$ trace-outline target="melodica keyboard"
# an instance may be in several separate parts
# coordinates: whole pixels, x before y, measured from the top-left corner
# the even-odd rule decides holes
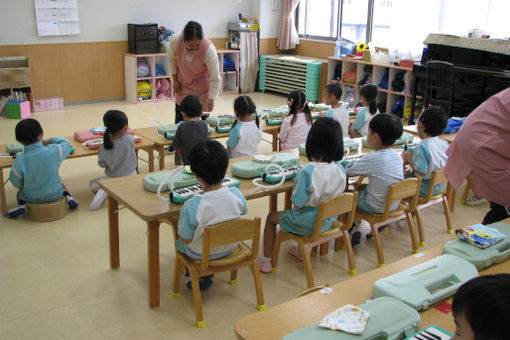
[[[178,204],[182,204],[195,195],[203,193],[202,187],[198,184],[195,185],[174,190],[169,192],[169,198],[171,202]],[[232,177],[225,177],[222,181],[222,185],[226,187],[239,187],[240,181]]]
[[[262,177],[263,181],[269,183],[277,183],[281,181],[282,176],[282,172],[278,169],[274,168],[274,169],[263,173],[261,177]],[[301,164],[286,168],[283,168],[283,175],[285,176],[285,180],[289,180],[295,177],[298,170],[302,169],[307,165],[305,164]]]

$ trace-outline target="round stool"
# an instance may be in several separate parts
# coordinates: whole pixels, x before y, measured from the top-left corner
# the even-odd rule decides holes
[[[27,202],[26,204],[28,212],[28,216],[32,221],[48,222],[58,220],[66,216],[67,212],[66,200],[62,196],[60,199],[53,201],[41,203],[31,203]]]

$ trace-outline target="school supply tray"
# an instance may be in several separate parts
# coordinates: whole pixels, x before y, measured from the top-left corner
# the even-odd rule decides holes
[[[147,190],[153,192],[157,192],[157,188],[161,183],[173,170],[169,171],[147,174],[143,179],[143,187]],[[180,189],[178,188],[188,187],[193,185],[198,184],[198,181],[193,173],[189,173],[183,169],[183,170],[178,173],[174,176],[174,189]],[[169,188],[170,183],[166,184],[168,185],[164,185],[161,191],[170,191],[170,186]]]
[[[74,132],[74,139],[78,142],[82,143],[91,140],[95,139],[102,138],[104,134],[104,129],[101,127],[97,128],[92,128],[88,130],[78,131]],[[128,127],[126,134],[134,135],[132,134],[134,134],[133,130]]]
[[[271,169],[263,172],[261,176],[263,181],[269,183],[277,183],[281,181],[283,175],[284,176],[286,181],[291,179],[295,177],[298,171],[306,166],[306,164],[299,164],[294,166],[283,168],[283,173],[278,169]]]
[[[229,125],[233,124],[236,120],[236,118],[234,114],[223,114],[225,115],[211,116],[207,117],[206,119],[206,123],[211,126],[214,127],[218,125]]]
[[[448,297],[454,294],[460,286],[469,280],[478,276],[478,272],[473,264],[457,256],[446,254],[390,276],[378,280],[373,284],[372,291],[372,297],[390,296],[398,299],[417,310],[428,309],[431,305]]]
[[[171,202],[178,204],[182,204],[194,196],[203,193],[202,187],[198,184],[195,185],[184,187],[183,188],[175,189],[169,192],[169,198]],[[226,187],[239,187],[240,181],[232,177],[225,177],[222,181],[222,185]]]
[[[393,144],[393,146],[401,145],[406,144],[412,143],[414,138],[414,135],[406,132],[404,132],[401,137],[396,140]],[[362,138],[362,143],[363,147],[368,148],[370,148],[367,143],[367,138],[365,137]]]
[[[233,163],[231,167],[231,171],[233,176],[245,179],[254,178],[259,177],[264,171],[268,164],[276,164],[282,167],[286,168],[300,164],[299,163],[299,158],[296,154],[282,152],[273,154],[274,158],[266,162],[257,161],[253,158],[249,160],[241,161]]]
[[[338,331],[319,327],[317,323],[302,329],[294,331],[283,337],[283,340],[306,340],[310,339],[333,340],[352,340],[356,339],[361,340],[377,340],[375,339],[399,340],[404,338],[413,334],[418,330],[420,323],[420,316],[416,311],[405,304],[391,297],[380,297],[366,302],[358,306],[358,307],[370,313],[364,332],[360,335],[350,334],[342,331]]]
[[[359,142],[356,141],[352,139],[346,138],[343,139],[344,149],[348,149],[350,151],[357,151],[359,147]],[[306,143],[304,143],[299,145],[299,153],[304,156],[306,156]]]
[[[497,230],[506,236],[504,239],[487,248],[483,249],[470,244],[460,239],[446,243],[446,244],[443,248],[443,253],[457,256],[466,260],[473,264],[478,270],[485,268],[493,264],[502,262],[510,258],[510,224],[498,222],[488,225],[488,226]]]

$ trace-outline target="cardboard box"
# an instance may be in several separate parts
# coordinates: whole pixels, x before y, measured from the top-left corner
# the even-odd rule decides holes
[[[6,114],[7,118],[14,119],[22,119],[27,118],[31,116],[30,106],[30,102],[28,101],[14,100],[16,101],[11,101],[6,104]]]
[[[29,59],[26,57],[2,57],[0,60],[0,89],[30,87],[31,85],[29,63]]]
[[[35,99],[34,108],[34,112],[46,111],[55,110],[62,110],[64,107],[64,101],[62,97],[49,97],[51,98]]]

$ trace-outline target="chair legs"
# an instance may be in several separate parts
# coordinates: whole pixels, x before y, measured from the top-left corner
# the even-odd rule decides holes
[[[256,292],[257,298],[257,306],[259,311],[262,311],[266,309],[266,307],[264,303],[264,299],[262,286],[261,281],[259,268],[257,260],[253,260],[252,263],[251,267],[253,275]]]
[[[274,272],[276,271],[279,254],[281,243],[284,241],[283,236],[284,235],[281,231],[277,233],[273,249],[272,259],[271,259],[273,271]]]
[[[197,327],[201,328],[205,327],[205,322],[203,319],[203,315],[201,299],[201,295],[199,285],[199,276],[197,271],[193,268],[188,268],[192,287],[193,298],[196,316]]]
[[[238,280],[237,282],[237,277],[238,271],[239,270],[235,269],[231,271],[230,280],[230,284],[237,284]]]
[[[385,265],[384,261],[384,257],[381,243],[380,236],[378,230],[375,226],[374,224],[370,223],[372,234],[374,238],[376,248],[378,263],[378,267],[381,267]]]
[[[447,233],[452,234],[453,232],[451,220],[450,207],[448,200],[449,199],[445,196],[444,195],[442,202],[445,216],[446,220],[447,228]]]
[[[346,249],[348,264],[349,270],[349,274],[352,275],[356,275],[356,271],[355,262],[352,246],[349,239],[349,235],[348,231],[344,230],[343,231],[343,238],[342,238]],[[340,238],[335,239],[335,247],[337,246],[336,245]]]
[[[173,288],[172,295],[175,297],[179,296],[181,274],[182,272],[183,264],[179,259],[177,255],[176,256],[174,270],[174,275]]]
[[[423,225],[420,213],[418,207],[413,213],[413,215],[416,219],[418,231],[420,245],[421,247],[425,247],[426,245],[425,236],[424,232]]]
[[[416,234],[413,223],[412,218],[409,212],[406,212],[405,214],[411,239],[412,249],[412,253],[414,254],[418,253],[418,244],[416,238]]]
[[[315,287],[314,286],[314,282],[312,266],[311,261],[310,250],[303,242],[299,242],[299,244],[305,268],[306,275],[307,279],[307,288]]]

